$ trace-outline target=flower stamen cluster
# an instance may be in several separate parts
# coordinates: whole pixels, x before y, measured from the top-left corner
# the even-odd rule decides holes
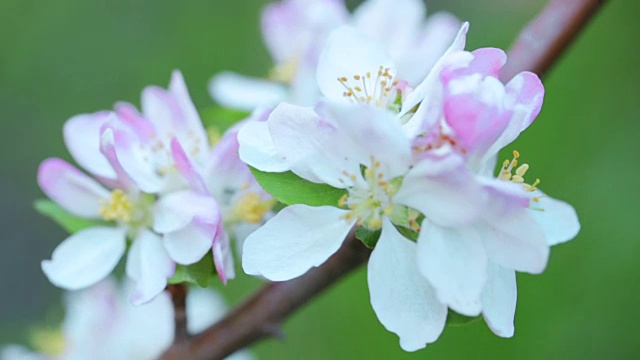
[[[379,66],[376,77],[372,78],[371,72],[367,72],[363,75],[353,75],[351,79],[344,76],[337,78],[338,82],[347,90],[342,94],[346,98],[357,104],[368,104],[383,108],[387,108],[396,100],[397,88],[399,83],[390,72],[391,68]]]

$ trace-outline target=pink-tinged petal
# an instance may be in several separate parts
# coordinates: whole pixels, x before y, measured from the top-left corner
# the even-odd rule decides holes
[[[124,168],[118,156],[116,149],[116,141],[115,134],[112,128],[107,127],[102,132],[100,141],[101,143],[101,151],[107,159],[116,173],[118,182],[125,189],[133,189],[137,184],[132,179]]]
[[[116,174],[105,157],[102,154],[100,150],[100,139],[101,127],[114,115],[111,112],[104,111],[91,114],[83,114],[72,117],[65,123],[63,129],[64,141],[72,156],[79,165],[91,173],[97,176],[109,179],[116,179]]]
[[[392,56],[398,68],[399,78],[407,81],[411,86],[415,86],[421,83],[426,77],[442,55],[446,52],[458,33],[462,23],[456,17],[449,13],[443,12],[438,13],[430,15],[421,30],[414,35],[411,42],[398,57],[392,54]]]
[[[480,212],[483,199],[482,189],[475,176],[468,171],[462,158],[456,154],[450,153],[440,157],[426,157],[410,170],[404,179],[401,188],[393,198],[396,203],[403,204],[416,209],[422,213],[432,222],[441,226],[458,226],[468,224],[478,218]]]
[[[325,145],[325,150],[330,147],[343,151],[334,155],[347,160],[348,155],[350,163],[369,165],[372,158],[381,163],[381,169],[388,178],[404,175],[411,165],[412,159],[410,140],[406,136],[393,113],[376,107],[362,106],[352,104],[334,103],[326,102],[317,106],[317,110],[320,115],[333,120],[346,144],[340,145],[334,140]]]
[[[355,27],[364,34],[379,42],[386,48],[393,59],[396,60],[402,57],[407,48],[415,45],[416,38],[421,27],[426,14],[426,8],[423,1],[419,0],[370,0],[360,4],[355,10],[353,14],[353,22]]]
[[[466,151],[471,152],[487,149],[504,131],[512,114],[510,110],[505,108],[504,103],[505,93],[504,86],[497,78],[489,77],[483,77],[479,74],[473,74],[454,78],[447,82],[447,87],[444,105],[444,115],[446,123],[453,130],[455,137]]]
[[[267,122],[272,140],[278,154],[282,156],[285,162],[291,170],[299,176],[312,182],[325,183],[335,187],[342,188],[349,186],[352,182],[349,176],[345,175],[345,171],[351,174],[360,174],[360,163],[363,158],[362,153],[353,153],[359,149],[351,144],[348,137],[329,119],[321,117],[311,109],[282,103],[272,113]],[[241,137],[241,150],[243,145]]]
[[[547,196],[538,190],[537,192],[532,194],[540,200],[537,202],[532,202],[531,206],[543,210],[532,210],[528,213],[537,223],[541,228],[546,240],[547,244],[551,246],[566,242],[574,238],[578,233],[580,229],[580,225],[578,217],[574,208],[567,203]]]
[[[208,190],[204,181],[199,171],[194,166],[188,155],[187,155],[178,139],[174,137],[171,142],[171,151],[174,162],[179,172],[187,182],[193,190],[202,194],[208,194]]]
[[[283,281],[292,279],[302,275],[312,268],[320,265],[339,249],[346,236],[355,223],[355,220],[346,221],[342,218],[348,211],[329,206],[313,207],[302,205],[293,205],[285,208],[245,240],[242,258],[242,265],[245,272],[251,275],[261,275],[272,281]]]
[[[153,208],[153,230],[162,234],[176,231],[186,226],[195,219],[207,224],[217,224],[221,218],[220,209],[215,199],[211,196],[198,193],[188,190],[181,190],[164,195],[159,198]]]
[[[435,291],[419,271],[416,258],[416,244],[400,235],[385,217],[380,238],[369,259],[367,276],[372,306],[379,320],[387,330],[395,333],[399,336],[401,347],[406,351],[416,351],[437,340],[445,325],[447,313],[447,307],[438,301]]]
[[[546,242],[544,233],[542,229],[531,215],[531,210],[527,208],[529,194],[519,185],[498,180],[488,183],[484,187],[487,198],[487,202],[482,211],[482,221],[475,225],[483,238],[485,249],[489,258],[500,265],[518,271],[533,273],[540,273],[546,268],[549,252],[549,246]]]
[[[208,139],[200,117],[191,99],[182,73],[178,70],[173,70],[168,90],[172,94],[180,109],[180,113],[182,117],[181,121],[183,122],[185,129],[189,134],[189,140],[195,142],[200,142],[203,146],[207,146]],[[179,138],[184,141],[188,139]]]
[[[514,320],[517,298],[517,287],[515,271],[500,266],[490,262],[488,267],[489,271],[489,276],[484,290],[482,296],[483,316],[488,326],[496,335],[508,338],[513,336],[514,332]]]
[[[150,144],[150,139],[142,139],[138,137],[135,130],[126,123],[117,118],[106,123],[103,127],[101,141],[101,150],[116,171],[118,180],[121,186],[128,188],[134,186],[147,193],[159,193],[165,186],[165,182],[163,176],[159,174],[157,166],[151,158],[155,156],[151,148],[156,145]]]
[[[273,105],[287,98],[288,91],[285,85],[276,82],[262,79],[249,77],[230,72],[222,72],[213,77],[210,81],[208,87],[210,96],[219,104],[225,107],[242,110],[251,111],[257,107]]]
[[[200,260],[212,247],[214,238],[217,231],[217,224],[212,224],[201,222],[196,219],[184,227],[178,230],[164,234],[163,241],[166,249],[169,255],[176,263],[184,265],[190,265]]]
[[[481,295],[487,279],[487,259],[481,238],[476,230],[472,226],[462,227],[441,227],[425,219],[422,224],[422,230],[418,239],[418,247],[417,251],[419,268],[422,273],[435,289],[439,300],[458,313],[470,316],[479,315],[482,309]]]
[[[478,74],[484,77],[488,76],[498,78],[500,69],[506,64],[507,56],[503,50],[496,48],[481,48],[470,52],[463,52],[463,54],[458,54],[454,53],[449,56],[445,60],[442,72],[440,76],[445,82],[449,82],[452,78]],[[464,58],[467,61],[459,61]]]
[[[422,133],[427,129],[440,120],[442,103],[443,92],[442,85],[440,81],[440,74],[447,58],[449,55],[463,50],[466,42],[466,35],[470,24],[466,22],[462,24],[455,38],[449,47],[435,64],[425,79],[411,92],[407,96],[404,100],[399,116],[403,116],[410,111],[417,105],[420,104],[415,114],[405,126],[410,137],[414,137]],[[422,101],[427,98],[429,101]]]
[[[283,172],[289,170],[287,163],[284,160],[283,156],[279,154],[272,140],[267,122],[248,122],[242,127],[238,133],[239,150],[238,152],[240,159],[249,165],[262,171],[273,172]]]
[[[128,254],[126,268],[126,272],[129,278],[133,279],[135,283],[135,288],[131,297],[131,302],[135,305],[140,305],[151,300],[164,290],[167,284],[167,279],[174,275],[175,269],[175,263],[172,261],[164,247],[160,237],[149,230],[143,229],[134,240]]]
[[[523,131],[535,120],[541,109],[543,102],[545,90],[543,85],[539,78],[536,74],[529,72],[521,72],[512,79],[506,86],[506,106],[512,110],[512,115],[505,130],[502,134],[489,149],[486,156],[487,159],[497,154],[499,150],[514,141],[519,135]]]
[[[102,227],[92,227],[77,232],[66,239],[54,250],[51,260],[43,260],[41,266],[44,273],[53,284],[67,290],[77,290],[94,284],[109,275],[115,267],[124,253],[126,245],[124,228]]]
[[[139,113],[137,109],[131,104],[123,102],[119,102],[113,107],[120,121],[133,130],[141,141],[150,141],[157,133],[155,128],[151,122]]]
[[[393,61],[381,44],[350,26],[342,26],[331,33],[319,59],[317,71],[317,81],[323,95],[332,101],[345,102],[352,102],[351,98],[345,96],[345,85],[339,79],[345,77],[353,89],[358,86],[369,89],[379,86],[375,80],[379,70],[389,68],[389,73],[394,77],[396,72]],[[372,74],[369,83],[364,83],[367,73]],[[360,80],[356,80],[353,76],[361,76]]]
[[[285,0],[267,5],[262,13],[261,28],[265,43],[275,62],[279,64],[297,59],[312,46],[321,46],[329,31],[346,22],[348,13],[343,0]]]
[[[230,245],[229,238],[224,229],[221,222],[217,225],[217,230],[213,242],[212,249],[214,264],[218,275],[223,284],[227,285],[227,280],[235,278],[235,273],[233,256]]]
[[[68,163],[61,159],[51,158],[42,162],[38,170],[38,184],[46,195],[71,213],[75,215],[87,218],[98,218],[100,210],[102,206],[100,200],[109,198],[109,192],[97,182]]]

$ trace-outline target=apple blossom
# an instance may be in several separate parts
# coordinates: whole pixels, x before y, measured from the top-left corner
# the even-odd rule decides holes
[[[331,31],[343,25],[350,25],[379,42],[398,65],[400,74],[412,86],[417,85],[425,76],[447,48],[459,28],[459,20],[447,13],[436,13],[425,20],[426,9],[422,0],[370,0],[363,2],[350,16],[342,0],[284,0],[267,6],[262,15],[262,31],[267,48],[275,63],[275,67],[271,74],[271,80],[256,79],[229,72],[219,74],[213,78],[210,84],[210,93],[215,100],[227,107],[251,110],[260,105],[271,105],[283,100],[302,105],[312,105],[318,100],[320,93],[314,78],[318,64],[318,58]]]

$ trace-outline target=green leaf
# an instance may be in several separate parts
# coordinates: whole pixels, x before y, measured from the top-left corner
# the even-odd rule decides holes
[[[243,111],[217,106],[211,106],[200,111],[202,121],[205,127],[214,127],[221,133],[222,133],[239,121],[249,116],[250,113]]]
[[[379,239],[381,233],[381,229],[374,230],[366,228],[361,226],[356,229],[355,236],[365,244],[369,248],[373,249]]]
[[[300,177],[290,171],[281,173],[268,172],[264,172],[251,167],[251,171],[261,186],[277,200],[287,205],[300,204],[304,204],[312,206],[321,206],[325,205],[338,206],[339,200],[348,192],[344,189],[335,188],[326,184],[319,184],[311,182]]]
[[[215,280],[215,271],[212,254],[209,251],[202,259],[195,263],[190,265],[178,265],[177,264],[175,274],[167,281],[172,284],[187,282],[204,288],[212,286]]]
[[[399,226],[394,224],[396,228],[401,235],[412,241],[416,242],[418,238],[419,234],[419,233],[413,230],[403,226]]]
[[[53,201],[46,199],[40,199],[35,201],[34,206],[38,212],[52,219],[71,234],[83,229],[96,226],[105,225],[106,223],[102,221],[85,219],[72,214]]]
[[[477,320],[481,317],[480,315],[473,317],[462,315],[450,309],[449,309],[447,318],[446,323],[449,326],[462,326],[467,325]]]

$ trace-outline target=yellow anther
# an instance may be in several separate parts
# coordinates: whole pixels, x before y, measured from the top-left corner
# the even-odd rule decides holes
[[[516,174],[521,177],[525,175],[525,174],[528,170],[529,169],[529,165],[528,164],[524,164],[522,165],[516,169]]]
[[[349,80],[345,77],[340,77],[338,80],[342,82],[345,82]]]
[[[515,183],[524,183],[524,179],[523,177],[516,174],[511,177],[511,181]]]
[[[264,201],[256,192],[249,192],[237,201],[234,208],[234,215],[238,218],[248,223],[257,223],[261,221],[266,213],[269,211],[275,202],[275,200],[271,199]]]
[[[348,200],[348,196],[349,195],[345,194],[339,199],[338,204],[340,207],[344,207],[346,204],[347,198]]]
[[[510,163],[510,161],[508,160],[504,160],[503,165],[504,168],[508,167]]]
[[[362,90],[362,88],[358,86],[354,87],[354,88],[357,92],[361,92]]]
[[[109,199],[103,199],[99,201],[102,207],[99,211],[99,213],[105,221],[122,221],[126,223],[130,222],[132,220],[133,212],[133,205],[126,193],[120,189],[116,189],[112,191]]]
[[[361,78],[361,76],[359,75],[355,75],[354,78],[356,80],[360,80]]]
[[[511,166],[512,168],[517,166],[518,165],[518,161],[515,159],[513,159],[510,164],[510,168]]]
[[[516,159],[520,157],[520,153],[516,150],[513,150],[513,155],[515,159],[516,157]]]

